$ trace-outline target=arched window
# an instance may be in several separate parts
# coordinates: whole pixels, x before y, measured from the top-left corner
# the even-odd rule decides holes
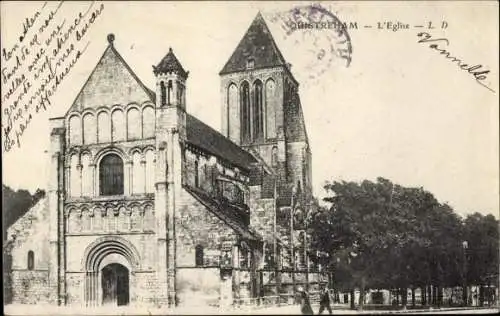
[[[125,121],[125,117],[123,111],[119,110],[114,110],[111,115],[112,119],[112,140],[113,142],[126,140],[125,139],[126,130]]]
[[[184,104],[184,87],[183,85],[179,83],[177,86],[177,98],[178,98],[177,102],[180,104]]]
[[[96,143],[97,128],[96,124],[96,120],[93,114],[89,113],[88,113],[84,115],[83,120],[83,140],[84,144],[92,144]]]
[[[163,80],[160,84],[161,101],[161,105],[163,106],[166,105],[166,88],[164,83]]]
[[[236,84],[231,84],[228,88],[228,113],[227,117],[228,135],[231,140],[238,142],[240,141],[239,137],[240,127],[240,114],[238,108],[238,92]]]
[[[199,164],[197,158],[194,162],[194,183],[195,187],[199,187]]]
[[[246,66],[247,69],[253,69],[255,66],[255,59],[251,58],[250,57],[247,61]]]
[[[134,231],[139,231],[140,229],[140,220],[141,216],[140,214],[139,207],[138,206],[134,206],[133,208],[132,206],[131,219],[131,230]]]
[[[73,197],[80,197],[81,195],[81,174],[79,166],[79,159],[77,154],[73,154],[70,158],[70,196]]]
[[[132,156],[132,190],[133,194],[140,194],[144,193],[145,185],[145,172],[144,168],[145,166],[142,162],[141,155],[139,152],[135,152]]]
[[[132,108],[128,110],[127,115],[127,138],[128,140],[132,140],[141,138],[142,131],[141,116],[139,110],[135,108]]]
[[[110,142],[111,140],[111,124],[109,116],[110,115],[106,112],[100,112],[98,115],[98,141],[99,143],[103,143]]]
[[[99,168],[100,190],[100,195],[122,195],[124,191],[123,161],[118,155],[114,154],[108,154],[101,160]]]
[[[34,252],[30,250],[29,252],[28,250],[27,262],[27,266],[28,270],[34,270],[35,266],[34,256]]]
[[[204,265],[204,250],[202,245],[197,245],[195,248],[195,264],[198,268],[199,267]]]
[[[167,92],[167,104],[169,105],[171,104],[173,87],[172,82],[171,80],[168,81]]]
[[[275,146],[272,147],[271,158],[271,166],[277,166],[278,162],[278,148]]]
[[[211,167],[207,164],[210,162],[206,161],[205,160],[205,164],[203,166],[203,171],[204,175],[203,176],[205,185],[203,189],[207,192],[211,192],[213,187],[212,181],[211,172],[210,173]]]
[[[240,102],[241,124],[241,136],[242,142],[247,142],[251,140],[251,116],[250,99],[250,95],[249,86],[248,82],[243,82],[243,83],[240,89]]]
[[[199,181],[199,186],[204,190],[209,189],[210,185],[207,184],[206,169],[206,164],[207,162],[205,158],[206,157],[200,156],[199,159],[198,173]]]
[[[142,112],[143,118],[143,126],[142,124],[143,132],[143,138],[149,138],[154,137],[155,131],[155,113],[153,107],[149,106],[148,106],[143,109],[143,114]]]
[[[81,230],[85,232],[90,231],[90,220],[89,211],[88,209],[84,209],[82,210],[81,225]]]
[[[147,150],[145,153],[145,172],[146,180],[145,178],[146,184],[146,193],[154,193],[155,186],[154,184],[154,180],[155,172],[154,174],[155,167],[154,154],[153,150]]]
[[[102,209],[98,208],[97,207],[94,211],[93,226],[93,230],[97,231],[101,231],[103,227]]]
[[[112,232],[116,231],[116,221],[117,223],[116,217],[118,214],[118,212],[115,213],[113,209],[112,208],[108,208],[106,217],[107,219],[107,230],[108,232]]]
[[[78,145],[82,144],[82,125],[81,127],[82,122],[80,118],[78,116],[74,115],[69,120],[69,134],[70,138],[69,138],[71,146],[72,145]]]
[[[263,138],[264,132],[264,124],[263,101],[263,86],[261,80],[256,80],[253,85],[253,94],[252,113],[253,133],[252,131],[253,140],[258,140]]]
[[[154,209],[152,206],[148,205],[144,207],[144,230],[150,231],[154,231],[155,227],[155,214]]]
[[[89,154],[85,153],[81,155],[81,159],[82,171],[81,170],[82,191],[81,195],[84,196],[89,197],[87,196],[92,196],[93,191],[92,170],[90,166],[91,159]]]
[[[272,138],[276,137],[275,118],[276,105],[275,90],[275,82],[271,79],[266,81],[265,94],[266,129],[267,138]]]

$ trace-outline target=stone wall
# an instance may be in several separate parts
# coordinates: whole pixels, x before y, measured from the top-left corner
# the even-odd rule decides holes
[[[156,304],[156,300],[157,294],[160,290],[155,272],[139,271],[134,275],[135,281],[134,295],[131,299],[131,303],[139,306],[144,305],[152,306]]]
[[[258,232],[263,235],[265,235],[272,232],[274,223],[274,213],[275,201],[273,198],[261,199],[261,186],[250,186],[249,189],[249,194],[248,205],[251,211],[250,216],[250,223],[253,228]]]
[[[48,198],[43,198],[11,226],[8,230],[8,238],[5,245],[4,270],[5,279],[4,282],[4,287],[6,298],[11,299],[12,303],[33,304],[47,302],[49,293],[48,284],[49,252],[48,231],[49,231],[48,218],[49,215],[47,206]],[[33,265],[32,270],[28,270],[28,252],[33,251]]]
[[[287,143],[287,159],[288,181],[296,186],[299,181],[303,192],[304,190],[304,185],[308,184],[310,186],[308,175],[307,164],[302,163],[306,161],[307,157],[306,151],[304,149],[307,143],[303,142],[296,142],[292,143]],[[309,187],[306,191],[310,191]]]
[[[116,234],[115,236],[119,238],[123,238],[126,242],[131,244],[137,251],[139,256],[139,270],[144,271],[142,270],[150,271],[154,270],[156,263],[156,239],[155,235],[151,233],[145,234]],[[103,235],[70,235],[66,237],[67,253],[66,263],[68,272],[84,272],[85,252],[91,244],[97,241]]]
[[[66,283],[67,297],[66,304],[76,306],[84,304],[84,280],[85,274],[81,272],[66,272]]]
[[[48,276],[48,270],[15,270],[11,272],[12,292],[12,303],[17,304],[40,304],[47,303],[49,299]]]
[[[233,244],[237,244],[237,235],[231,228],[199,202],[189,193],[183,189],[180,201],[176,201],[177,205],[176,212],[177,258],[176,262],[178,267],[195,267],[195,247],[199,245],[203,246],[205,255],[211,251],[216,251],[220,252],[222,242],[227,241]]]
[[[251,90],[253,82],[257,79],[261,81],[265,85],[269,80],[273,80],[274,84],[274,98],[269,98],[268,102],[272,105],[268,108],[273,108],[273,112],[264,113],[268,121],[265,124],[267,132],[267,139],[276,139],[276,131],[283,127],[283,113],[281,105],[283,102],[283,71],[281,67],[266,69],[257,69],[241,72],[228,74],[221,76],[222,117],[221,124],[221,133],[237,144],[241,144],[240,133],[233,133],[232,131],[240,131],[240,108],[239,104],[240,88],[244,80],[248,82]],[[235,85],[237,93],[236,101],[237,105],[228,107],[230,94],[228,90],[231,85]],[[264,95],[264,100],[267,98]]]
[[[13,224],[8,230],[8,239],[7,243],[12,243],[12,249],[11,253],[12,259],[12,269],[17,270],[27,270],[27,258],[29,250],[34,252],[34,270],[44,270],[48,269],[49,261],[49,255],[48,232],[49,231],[48,218],[47,199],[43,198],[24,215]]]
[[[130,69],[118,55],[117,51],[113,47],[108,47],[89,79],[73,104],[72,109],[77,110],[82,110],[90,107],[95,108],[103,105],[110,106],[116,104],[128,104],[132,102],[140,103],[150,100],[150,95],[146,91],[141,84],[137,82],[137,77],[132,73]]]
[[[157,250],[156,235],[153,233],[123,233],[111,235],[93,234],[73,234],[66,237],[67,252],[66,263],[66,273],[67,305],[84,305],[85,277],[85,260],[86,252],[93,243],[98,243],[101,237],[122,239],[128,248],[135,248],[132,252],[137,252],[139,264],[136,268],[130,261],[131,270],[129,276],[130,304],[153,304],[157,295],[159,290],[156,278]]]

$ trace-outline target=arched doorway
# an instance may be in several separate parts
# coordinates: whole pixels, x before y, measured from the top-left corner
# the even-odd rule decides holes
[[[136,270],[140,269],[140,258],[137,249],[127,240],[121,237],[113,236],[106,236],[97,239],[86,248],[82,264],[85,272],[84,289],[84,301],[86,306],[113,305],[115,306],[133,304],[136,299],[135,289],[136,281],[134,276]]]
[[[129,301],[129,270],[124,266],[118,263],[112,263],[105,266],[101,271],[102,300],[102,305],[128,305]]]

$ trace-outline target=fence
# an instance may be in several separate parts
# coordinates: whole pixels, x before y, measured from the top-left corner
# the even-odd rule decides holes
[[[282,293],[279,295],[274,295],[255,298],[244,298],[234,299],[233,303],[235,307],[242,309],[259,308],[263,308],[271,306],[280,306],[293,305],[298,303],[296,300],[296,295],[291,293]],[[310,304],[319,304],[320,298],[320,291],[314,291],[309,293]]]

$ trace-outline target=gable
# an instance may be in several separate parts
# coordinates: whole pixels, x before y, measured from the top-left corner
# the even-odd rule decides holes
[[[49,217],[48,198],[44,197],[33,206],[10,227],[8,229],[8,239],[5,246],[10,252],[12,259],[12,268],[25,270],[27,267],[27,254],[29,250],[34,251],[35,255],[35,269],[48,269],[49,252],[48,251]]]
[[[133,102],[140,104],[151,99],[150,92],[133,72],[113,46],[109,45],[73,103],[69,111],[80,111],[87,108],[96,108],[102,106],[111,106],[117,104],[126,105]]]

